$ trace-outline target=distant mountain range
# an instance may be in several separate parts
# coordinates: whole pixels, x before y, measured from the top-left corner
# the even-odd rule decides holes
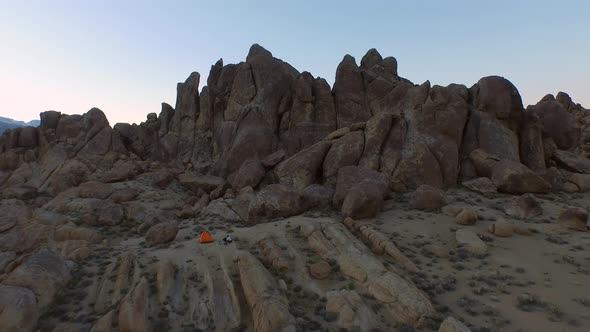
[[[40,120],[34,120],[27,122],[19,121],[8,118],[2,117],[0,117],[0,136],[5,130],[20,127],[31,126],[36,127],[40,125]]]

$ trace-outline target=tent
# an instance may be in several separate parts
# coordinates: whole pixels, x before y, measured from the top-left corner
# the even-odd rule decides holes
[[[203,231],[200,236],[200,243],[210,243],[214,242],[214,241],[211,235],[208,231]]]

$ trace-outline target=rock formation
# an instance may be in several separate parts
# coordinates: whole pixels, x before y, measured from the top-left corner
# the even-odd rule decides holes
[[[92,258],[100,262],[96,284],[83,286],[88,293],[84,304],[97,316],[81,320],[83,330],[101,331],[178,330],[185,329],[228,330],[246,327],[257,331],[292,330],[303,323],[285,295],[284,274],[300,273],[308,292],[327,297],[324,311],[337,316],[332,327],[351,328],[359,324],[371,325],[373,313],[364,296],[370,297],[392,321],[419,328],[436,313],[430,298],[406,274],[420,274],[418,266],[388,237],[359,220],[377,217],[390,197],[413,191],[411,207],[435,213],[449,202],[444,191],[459,184],[490,196],[500,193],[519,195],[508,208],[508,214],[527,221],[544,213],[531,194],[589,192],[590,188],[590,113],[564,93],[544,97],[538,104],[524,108],[517,88],[504,77],[486,76],[472,86],[415,84],[398,75],[397,60],[371,49],[359,62],[347,54],[338,66],[333,88],[323,79],[297,70],[258,45],[252,45],[244,63],[234,64],[214,63],[203,88],[200,74],[195,72],[178,85],[175,107],[163,102],[160,114],[150,113],[141,124],[109,123],[103,112],[95,107],[81,115],[68,115],[53,111],[42,112],[40,126],[5,130],[0,139],[0,330],[53,330],[38,325],[57,313],[51,305],[62,301],[67,285],[85,278],[74,270]],[[182,221],[206,218],[239,226],[251,226],[309,212],[329,214],[331,209],[348,218],[345,224],[320,224],[301,229],[309,253],[320,260],[306,265],[290,242],[268,237],[257,240],[251,251],[263,251],[258,257],[245,250],[235,257],[208,257],[202,264],[207,272],[195,272],[187,262],[172,261],[167,247],[187,237]],[[484,257],[490,250],[477,233],[461,228],[454,233],[458,251]],[[565,210],[558,220],[567,229],[587,231],[587,211]],[[476,211],[462,208],[452,214],[459,226],[474,227],[483,219]],[[350,288],[319,293],[319,282],[328,283],[335,274],[350,284]],[[499,237],[519,231],[498,220],[489,231]],[[159,252],[158,263],[140,257],[146,247]],[[127,238],[112,242],[109,235],[121,231]],[[119,248],[109,260],[98,258],[115,247]],[[444,330],[463,328],[450,320]],[[150,318],[166,314],[176,315],[167,320]],[[227,268],[229,258],[239,266]]]

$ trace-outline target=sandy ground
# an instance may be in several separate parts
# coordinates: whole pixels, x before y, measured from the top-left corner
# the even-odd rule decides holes
[[[384,256],[379,257],[387,266],[412,280],[431,297],[440,317],[453,316],[463,321],[474,331],[590,331],[590,233],[567,231],[557,226],[557,217],[564,208],[572,206],[590,208],[590,194],[568,194],[538,196],[544,210],[541,216],[525,221],[510,218],[504,211],[513,197],[499,194],[489,197],[461,189],[453,189],[446,192],[451,203],[470,207],[479,213],[477,225],[465,226],[455,224],[454,219],[440,211],[426,212],[410,209],[410,195],[397,195],[386,203],[384,212],[371,222],[375,228],[388,236],[419,267],[420,272],[410,275],[396,268],[391,260]],[[114,230],[109,249],[98,252],[77,271],[81,276],[69,291],[79,294],[79,301],[74,304],[67,301],[59,302],[52,311],[41,320],[41,326],[55,327],[57,314],[62,315],[58,327],[63,330],[86,330],[98,318],[85,294],[97,283],[107,265],[125,252],[133,252],[147,272],[157,261],[168,260],[195,272],[213,295],[213,318],[217,332],[225,330],[224,315],[228,315],[227,295],[219,296],[214,294],[226,294],[224,278],[232,279],[241,309],[239,314],[243,322],[251,319],[240,287],[236,255],[239,250],[247,250],[265,261],[256,242],[265,237],[273,236],[291,259],[290,271],[282,273],[269,269],[277,279],[286,283],[290,310],[306,330],[339,330],[334,322],[325,318],[325,291],[353,287],[337,270],[326,280],[318,281],[310,278],[307,267],[320,259],[309,247],[305,238],[300,235],[299,226],[311,223],[340,223],[343,219],[333,212],[318,211],[282,220],[251,226],[205,217],[183,220],[175,241],[168,245],[153,247],[147,246],[142,237],[127,229]],[[456,250],[455,231],[461,228],[468,228],[485,237],[489,252],[484,258],[465,255]],[[507,238],[499,238],[487,232],[488,226],[499,216],[532,230],[529,236],[517,235]],[[410,327],[395,324],[377,308],[374,300],[363,296],[366,303],[377,311],[375,325],[382,331],[413,331]],[[198,244],[198,235],[205,229],[209,230],[217,242],[210,244]],[[232,234],[235,240],[233,244],[226,246],[219,243],[226,234]],[[201,296],[208,292],[204,287],[197,287],[190,296]],[[435,326],[425,326],[424,331],[436,330]],[[250,326],[243,326],[243,330],[251,330]]]
[[[544,212],[542,216],[526,221],[510,218],[504,211],[513,196],[501,195],[490,198],[462,190],[452,190],[447,194],[455,203],[475,208],[480,216],[478,223],[472,226],[455,225],[454,219],[441,213],[418,212],[408,208],[406,196],[388,204],[388,209],[376,221],[380,230],[394,236],[395,241],[405,253],[412,252],[424,275],[424,284],[429,286],[447,278],[455,281],[454,286],[432,297],[438,305],[477,330],[500,331],[588,331],[590,327],[590,233],[566,231],[556,226],[558,216],[563,208],[573,206],[588,208],[590,203],[588,195],[539,196]],[[433,245],[454,250],[454,229],[469,228],[480,234],[489,236],[488,248],[489,254],[484,258],[459,257],[452,255],[447,259],[428,255],[424,248]],[[499,238],[488,233],[487,229],[497,215],[533,230],[530,236],[515,235],[509,238]],[[532,297],[538,300],[528,305],[524,300]]]

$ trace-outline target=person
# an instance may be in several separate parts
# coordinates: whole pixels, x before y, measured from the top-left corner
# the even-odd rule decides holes
[[[223,240],[225,245],[231,244],[233,240],[231,236],[228,234]]]

